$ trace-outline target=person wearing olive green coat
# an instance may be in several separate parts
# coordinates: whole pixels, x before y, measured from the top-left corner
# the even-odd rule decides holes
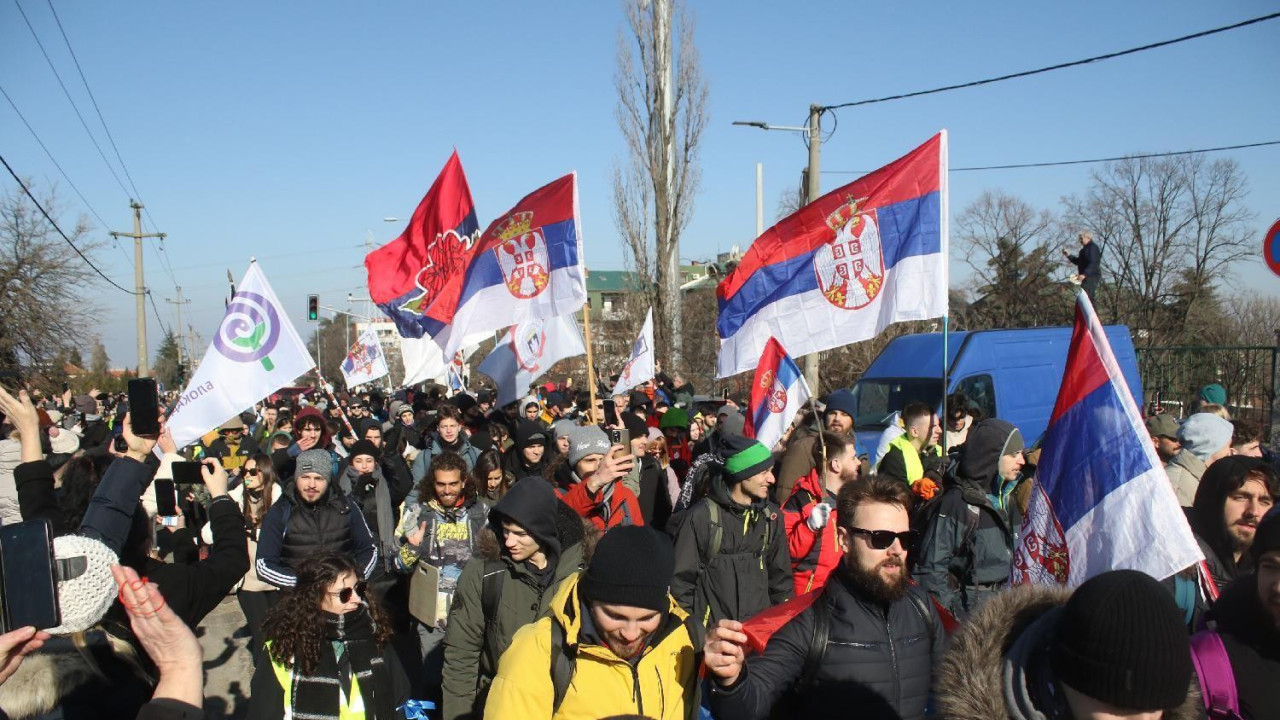
[[[550,485],[539,477],[529,477],[516,482],[489,513],[489,528],[482,534],[476,556],[467,563],[458,581],[444,639],[443,716],[445,720],[479,720],[483,715],[489,685],[497,672],[499,660],[519,629],[545,615],[565,579],[584,567],[584,540],[588,542],[599,533],[557,499]]]

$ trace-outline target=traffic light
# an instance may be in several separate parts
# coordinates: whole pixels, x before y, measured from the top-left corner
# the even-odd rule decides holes
[[[312,295],[308,296],[308,318],[310,321],[314,321],[318,320],[319,306],[319,300],[318,295]]]

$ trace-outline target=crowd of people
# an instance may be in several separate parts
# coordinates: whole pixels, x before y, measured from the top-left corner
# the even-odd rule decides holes
[[[245,618],[254,670],[247,712],[250,718],[696,718],[1044,719],[1280,717],[1280,511],[1270,512],[1280,491],[1280,474],[1256,424],[1231,417],[1223,388],[1206,387],[1185,419],[1155,410],[1146,425],[1207,562],[1163,580],[1125,569],[1098,574],[1077,588],[1009,587],[1010,567],[1038,458],[1038,440],[954,394],[942,407],[908,403],[874,448],[857,445],[853,393],[838,388],[799,416],[775,448],[744,435],[743,399],[700,396],[681,377],[662,375],[626,394],[602,399],[549,382],[516,403],[496,408],[492,391],[446,393],[441,387],[336,393],[325,387],[266,398],[187,448],[176,448],[168,433],[135,434],[125,398],[93,390],[45,396],[36,388],[0,393],[0,524],[48,522],[58,562],[81,568],[58,581],[63,625],[51,629],[13,628],[0,637],[0,717],[203,718],[202,656],[194,634],[213,609],[233,594]],[[201,483],[169,483],[182,462],[201,462]]]

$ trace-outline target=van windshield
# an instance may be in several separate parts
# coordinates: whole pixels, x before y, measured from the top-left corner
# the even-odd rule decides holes
[[[887,427],[889,417],[910,402],[922,402],[933,408],[939,407],[942,395],[942,383],[939,379],[917,378],[896,379],[879,378],[861,380],[852,388],[857,414],[854,420],[856,429],[883,429]]]

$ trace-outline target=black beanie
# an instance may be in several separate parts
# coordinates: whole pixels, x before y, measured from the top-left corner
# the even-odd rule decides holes
[[[376,460],[380,458],[380,453],[378,449],[371,440],[361,439],[352,444],[348,453],[348,457],[354,458],[358,455],[368,455]]]
[[[674,571],[674,552],[670,540],[646,526],[619,526],[607,531],[597,544],[588,569],[583,573],[579,586],[586,599],[594,602],[643,608],[662,612],[670,609],[669,590]]]
[[[1051,668],[1058,681],[1087,696],[1126,710],[1149,712],[1177,708],[1186,700],[1192,676],[1189,638],[1184,619],[1171,594],[1149,575],[1135,570],[1115,570],[1097,575],[1078,587],[1065,605],[1054,634],[1050,655]]]
[[[1265,553],[1280,550],[1280,509],[1273,508],[1262,519],[1258,524],[1250,551],[1255,567]]]
[[[622,419],[623,424],[632,440],[638,438],[646,438],[648,433],[648,429],[645,421],[633,413],[629,412],[623,414]]]

